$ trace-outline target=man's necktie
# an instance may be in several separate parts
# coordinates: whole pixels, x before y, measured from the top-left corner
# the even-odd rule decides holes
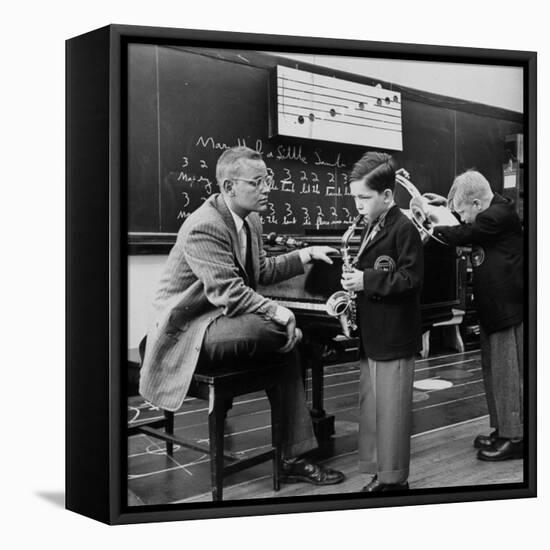
[[[253,269],[252,252],[252,242],[250,228],[246,220],[244,220],[243,226],[245,230],[246,236],[246,256],[245,267],[249,285],[252,289],[256,290],[256,285],[254,277]]]

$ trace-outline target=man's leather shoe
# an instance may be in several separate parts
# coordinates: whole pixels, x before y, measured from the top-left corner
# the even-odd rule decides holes
[[[478,459],[486,461],[500,461],[512,459],[519,459],[523,458],[523,440],[516,442],[509,439],[499,438],[489,447],[481,449],[479,450],[477,455]]]
[[[490,447],[498,438],[498,430],[494,430],[490,435],[479,435],[475,438],[474,443],[474,448],[479,449]]]
[[[280,482],[287,483],[305,482],[317,485],[331,485],[341,483],[346,477],[342,472],[321,466],[305,459],[291,459],[283,461]]]
[[[400,483],[387,484],[379,482],[377,476],[374,476],[370,483],[365,486],[361,489],[361,492],[373,493],[384,492],[400,491],[404,491],[409,489],[409,485],[407,481]]]

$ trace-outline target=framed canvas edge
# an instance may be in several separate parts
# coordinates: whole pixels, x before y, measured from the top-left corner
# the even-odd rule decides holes
[[[109,445],[110,453],[109,476],[109,523],[116,524],[242,516],[427,504],[536,497],[536,291],[530,291],[528,298],[528,342],[526,356],[529,373],[527,392],[528,433],[527,437],[528,459],[525,463],[524,483],[489,487],[413,490],[407,495],[368,499],[352,494],[311,498],[273,499],[198,504],[128,507],[125,502],[127,483],[124,474],[125,402],[121,374],[126,358],[126,281],[126,229],[124,212],[123,173],[122,113],[125,99],[122,81],[122,54],[126,43],[136,41],[171,41],[178,40],[216,47],[245,46],[255,49],[304,48],[331,50],[333,54],[344,55],[353,51],[403,59],[428,57],[432,60],[510,65],[520,65],[526,70],[524,81],[525,122],[527,130],[526,164],[527,168],[529,229],[526,239],[528,258],[526,265],[529,287],[536,290],[536,52],[407,44],[236,33],[119,25],[110,25],[109,138],[110,155],[109,174],[109,295],[110,324],[109,337]],[[324,41],[321,49],[319,40]]]

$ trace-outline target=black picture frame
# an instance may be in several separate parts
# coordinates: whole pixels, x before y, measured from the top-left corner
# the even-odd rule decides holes
[[[536,107],[537,57],[535,52],[296,37],[118,25],[111,25],[66,41],[66,165],[67,279],[66,418],[66,508],[109,524],[117,524],[394,506],[532,497],[536,496],[536,157],[537,112]],[[127,146],[124,127],[126,104],[126,48],[129,43],[180,44],[195,47],[250,49],[355,56],[383,57],[390,59],[509,65],[524,68],[525,181],[527,189],[525,205],[526,230],[526,304],[525,387],[526,449],[523,483],[435,490],[411,490],[408,495],[370,498],[357,494],[250,501],[129,507],[126,502],[126,410],[125,387],[127,298],[126,261],[128,251],[125,178]]]

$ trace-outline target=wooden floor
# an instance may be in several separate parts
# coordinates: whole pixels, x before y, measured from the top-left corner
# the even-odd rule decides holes
[[[415,362],[415,383],[436,380],[450,381],[453,386],[439,390],[414,390],[413,429],[410,482],[411,488],[434,488],[518,482],[523,481],[523,465],[521,460],[492,463],[478,461],[471,443],[476,434],[489,431],[481,371],[479,350],[462,354],[448,353]],[[357,471],[358,393],[359,372],[357,362],[327,367],[325,378],[325,409],[336,417],[336,430],[333,453],[322,462],[345,472],[347,481],[336,486],[318,487],[307,484],[283,485],[281,491],[274,493],[271,487],[271,463],[265,463],[226,478],[224,485],[224,500],[356,492],[369,480]],[[190,450],[176,447],[173,457],[167,456],[162,443],[141,434],[129,439],[128,473],[129,505],[211,501],[209,456]],[[267,448],[270,444],[270,415],[269,404],[263,392],[245,396],[234,403],[226,424],[226,449],[240,456],[247,456]],[[188,439],[207,443],[207,402],[187,398],[176,415],[176,433]],[[159,411],[138,397],[129,399],[129,422],[160,416]]]

